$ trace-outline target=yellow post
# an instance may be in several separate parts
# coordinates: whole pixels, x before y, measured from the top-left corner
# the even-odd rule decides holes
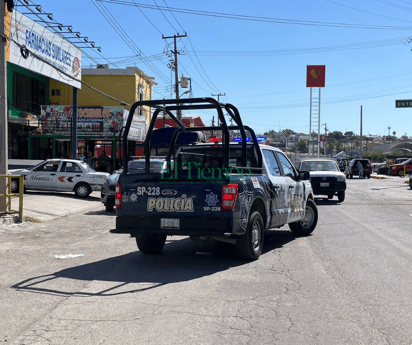
[[[24,178],[23,176],[19,176],[19,214],[20,222],[23,222],[23,203],[24,185]]]
[[[7,205],[5,212],[7,213],[14,214],[18,213],[19,214],[20,222],[24,221],[23,220],[23,204],[24,182],[24,177],[22,176],[0,174],[0,178],[5,178],[7,182],[8,181],[6,190],[6,194],[0,194],[0,198],[7,198],[8,202],[8,205],[6,201],[6,207]],[[11,182],[12,178],[17,179],[18,177],[19,183],[19,193],[11,193]],[[19,210],[17,211],[11,209],[11,198],[13,197],[19,197]]]
[[[10,197],[11,191],[11,177],[7,177],[7,186],[8,202],[8,208],[10,211],[11,207],[11,195]]]

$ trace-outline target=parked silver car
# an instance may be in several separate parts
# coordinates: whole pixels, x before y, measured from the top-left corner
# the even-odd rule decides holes
[[[113,211],[115,203],[115,190],[120,174],[124,171],[121,169],[118,171],[114,171],[111,175],[107,177],[105,182],[101,190],[101,201],[104,205],[107,212]],[[144,173],[145,165],[145,160],[144,159],[140,160],[133,160],[128,163],[128,167],[129,173]],[[150,161],[151,172],[160,172],[164,169],[166,169],[165,165],[166,163],[164,159],[160,158],[151,158]]]

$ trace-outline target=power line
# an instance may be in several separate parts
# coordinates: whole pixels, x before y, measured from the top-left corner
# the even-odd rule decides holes
[[[403,43],[409,43],[408,41],[411,37],[401,37],[401,38],[373,41],[354,43],[332,46],[327,47],[309,48],[286,49],[278,50],[252,51],[205,51],[199,50],[197,55],[206,56],[231,56],[235,57],[252,56],[278,56],[283,55],[306,54],[312,53],[331,52],[346,50],[365,49],[398,44]]]
[[[376,1],[387,4],[388,5],[402,9],[409,11],[412,11],[412,9],[410,7],[404,6],[394,3],[390,1],[384,0],[376,0]]]
[[[398,26],[375,25],[342,23],[336,22],[329,22],[309,21],[267,17],[232,14],[216,12],[204,11],[169,7],[164,9],[160,6],[156,6],[138,3],[133,3],[123,0],[96,0],[96,1],[127,6],[131,6],[135,7],[138,6],[149,9],[160,10],[167,10],[174,12],[194,15],[214,17],[238,20],[248,21],[263,22],[279,24],[302,25],[306,26],[335,27],[343,28],[362,29],[389,30],[411,30],[412,27]],[[376,0],[381,1],[383,0]]]
[[[147,60],[146,56],[143,53],[136,45],[130,37],[125,31],[122,27],[112,15],[108,9],[102,4],[100,8],[97,4],[97,0],[92,0],[92,2],[103,16],[108,22],[116,32],[129,47],[133,51],[144,57],[143,58],[143,63],[157,75],[161,79],[168,84],[168,80],[164,73],[157,68],[154,64]],[[116,22],[116,25],[112,24]]]
[[[178,32],[171,23],[163,12],[160,8],[156,2],[156,0],[153,0],[153,1],[157,7],[160,11],[163,16],[173,29],[177,34]],[[133,1],[134,3],[134,0]]]
[[[183,40],[182,42],[193,65],[196,69],[199,74],[199,75],[204,81],[207,85],[209,87],[212,89],[219,90],[213,83],[209,77],[199,59],[189,38],[188,39],[190,44],[193,50],[192,52],[195,54],[197,60],[207,79],[210,81],[211,85],[209,85],[209,84],[197,67],[190,54],[184,42]],[[171,11],[165,0],[163,0],[163,1],[167,7],[167,9],[172,15],[182,30],[186,33],[186,32],[182,26]],[[160,32],[154,25],[150,20],[142,11],[140,8],[140,4],[138,4],[133,0],[132,0],[133,2],[136,6],[142,13],[149,22],[150,23]],[[175,31],[177,31],[166,17],[161,9],[157,3],[155,1],[156,6],[160,10],[162,14],[166,19]],[[194,84],[198,85],[195,81]],[[207,91],[202,88],[202,90]],[[188,72],[185,69],[186,73]],[[163,33],[162,36],[164,36]]]
[[[372,13],[372,12],[359,9],[343,4],[330,0],[325,0],[328,2],[344,7],[355,10],[361,12],[381,17],[405,22],[412,23],[412,21],[405,20],[391,17],[374,13]]]
[[[141,7],[137,7],[142,14],[155,29],[162,35],[164,34],[153,24],[153,23],[140,8]],[[135,2],[136,1],[132,0],[133,2],[134,4]]]
[[[130,106],[131,105],[127,103],[114,97],[107,94],[97,89],[81,80],[75,78],[69,74],[58,68],[48,61],[40,56],[33,52],[23,45],[19,44],[16,40],[12,39],[9,39],[12,41],[20,48],[25,50],[27,52],[32,56],[39,60],[55,69],[58,73],[78,82],[86,86],[102,95],[118,102],[122,105]]]
[[[179,22],[174,15],[172,11],[170,11],[170,9],[168,5],[165,0],[163,0],[163,1],[171,14],[177,23],[183,31],[184,32],[186,32],[180,24]]]

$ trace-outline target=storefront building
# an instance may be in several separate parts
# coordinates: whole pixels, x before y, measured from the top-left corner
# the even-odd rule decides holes
[[[7,41],[7,92],[8,114],[8,157],[12,159],[26,159],[30,157],[29,146],[29,137],[38,128],[42,105],[50,105],[50,80],[57,80],[66,84],[67,88],[81,88],[81,51],[68,41],[15,10],[11,13],[7,13],[6,20],[6,34],[13,39]],[[22,44],[38,56],[26,55],[21,48]],[[56,66],[70,77],[65,76],[51,66]]]
[[[148,76],[137,67],[127,67],[124,69],[112,69],[107,65],[98,65],[97,68],[82,69],[82,81],[91,86],[110,96],[128,104],[123,108],[128,111],[132,104],[140,100],[152,100],[153,85],[158,85],[154,82],[154,78]],[[136,146],[144,141],[146,129],[151,119],[151,108],[146,106],[137,109],[133,121],[137,123],[130,130],[136,134],[128,136],[129,142],[130,156],[143,156],[143,149]],[[118,107],[120,103],[99,93],[85,85],[82,88],[78,93],[78,106],[83,109],[92,109],[104,107]],[[69,87],[63,83],[52,80],[50,86],[51,97],[50,95],[51,105],[63,105],[72,103],[72,94]],[[110,133],[101,138],[99,146],[94,152],[90,151],[98,157],[103,150],[113,158],[112,151],[122,156],[121,152],[114,149],[114,133]],[[82,154],[82,143],[80,141],[79,154]],[[123,124],[116,130],[120,131]],[[142,118],[145,122],[143,125]]]
[[[88,152],[96,159],[105,151],[108,156],[112,159],[111,170],[117,169],[119,164],[118,157],[122,156],[121,141],[119,135],[121,130],[128,118],[129,112],[121,106],[111,106],[99,107],[78,107],[77,120],[78,157],[86,156]],[[71,154],[71,144],[73,112],[73,106],[67,105],[44,105],[38,120],[38,126],[35,132],[31,134],[28,140],[30,159],[45,159],[54,157],[65,158],[70,158]],[[132,142],[142,142],[146,136],[147,128],[146,120],[143,116],[135,115],[132,122],[130,131],[127,139]]]
[[[106,65],[99,65],[98,68],[81,69],[81,51],[68,41],[17,11],[8,14],[6,32],[13,40],[8,40],[7,54],[8,127],[9,159],[41,159],[72,155],[72,126],[73,87],[78,90],[78,137],[77,152],[79,158],[86,150],[97,156],[104,150],[115,158],[118,152],[118,145],[116,141],[130,106],[121,106],[120,102],[111,99],[82,84],[80,80],[104,93],[131,105],[138,100],[152,100],[152,87],[156,84],[153,78],[148,76],[136,67],[128,67],[124,69],[111,69]],[[142,155],[141,149],[136,149],[136,144],[144,140],[146,127],[150,120],[151,109],[147,107],[138,108],[136,119],[129,138],[132,155]],[[104,123],[103,119],[119,117],[119,121],[114,121],[119,127],[105,130],[104,126],[90,130],[81,126],[94,123],[89,117],[96,119],[100,116],[101,120],[99,126]],[[23,56],[21,49],[14,41],[19,42],[41,58]],[[48,116],[53,112],[52,121],[65,131],[56,131],[57,126],[50,132]],[[67,74],[70,78],[57,71],[50,64]],[[98,121],[93,121],[96,126]]]

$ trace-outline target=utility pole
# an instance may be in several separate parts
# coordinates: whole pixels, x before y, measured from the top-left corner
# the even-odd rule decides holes
[[[212,120],[212,127],[216,126],[215,125],[215,120],[213,115]],[[214,137],[214,131],[212,131],[212,137]]]
[[[0,50],[0,126],[0,175],[6,175],[8,171],[8,124],[7,95],[7,63],[6,59],[7,53],[7,37],[5,31],[5,16],[6,14],[5,9],[6,5],[4,1],[0,1],[0,17],[1,39],[3,46]],[[6,182],[6,178],[0,178],[0,194],[3,195],[7,194]],[[7,198],[0,198],[0,213],[6,212],[7,208]]]
[[[220,96],[226,96],[224,92],[223,94],[221,93],[217,94],[211,94],[211,96],[217,96],[218,98],[218,102],[220,102]]]
[[[218,102],[220,102],[220,96],[225,96],[225,93],[213,94],[212,92],[211,96],[217,96],[218,98]],[[220,120],[218,117],[218,126],[220,126]]]
[[[325,134],[323,142],[324,146],[324,156],[326,156],[327,152],[326,140],[327,132],[327,124],[325,123],[321,125],[324,126],[325,126]]]
[[[362,129],[363,125],[362,122],[363,118],[362,120],[362,106],[361,104],[360,111],[360,158],[362,158],[363,150],[363,136]]]
[[[171,52],[174,53],[174,62],[175,82],[175,91],[176,99],[179,99],[179,90],[178,71],[178,57],[177,59],[178,54],[180,54],[177,49],[177,38],[187,37],[187,34],[181,35],[176,35],[170,36],[168,37],[162,36],[163,39],[168,39],[173,38],[174,40],[174,51]],[[181,110],[177,110],[177,118],[180,122],[182,118]]]

